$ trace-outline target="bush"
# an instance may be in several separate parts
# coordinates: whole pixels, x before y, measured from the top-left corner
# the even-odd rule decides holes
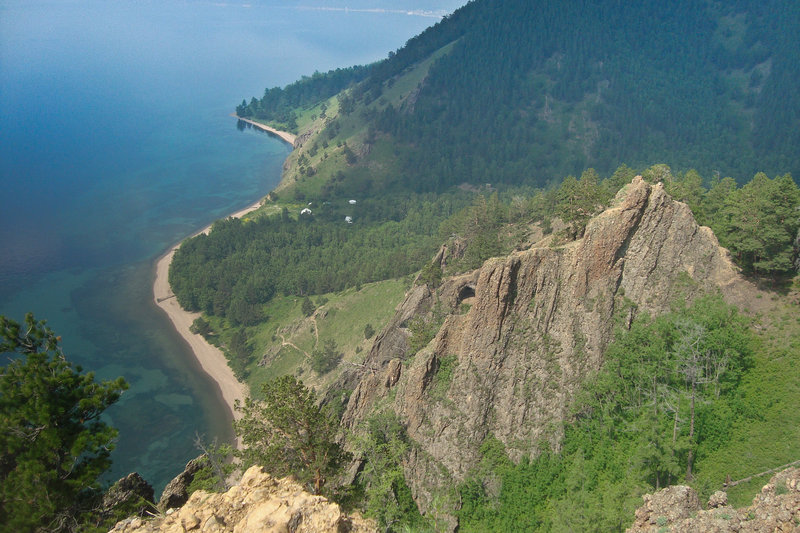
[[[318,375],[322,375],[326,374],[335,368],[343,357],[342,353],[338,352],[337,344],[334,340],[330,339],[324,342],[324,348],[321,350],[313,350],[311,358],[311,367]]]

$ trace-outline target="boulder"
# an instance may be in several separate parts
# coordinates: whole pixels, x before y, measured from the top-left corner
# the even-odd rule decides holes
[[[364,519],[357,514],[345,515],[336,503],[329,502],[326,498],[308,493],[296,482],[289,478],[275,479],[257,466],[247,470],[238,485],[223,493],[210,493],[200,490],[194,492],[184,506],[167,515],[149,521],[133,517],[119,522],[111,531],[115,533],[182,533],[186,531],[233,533],[341,533],[345,532],[364,533],[377,531],[376,525],[372,521]]]

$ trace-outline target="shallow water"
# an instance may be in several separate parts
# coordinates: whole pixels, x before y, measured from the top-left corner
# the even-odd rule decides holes
[[[8,0],[0,8],[0,313],[20,321],[28,310],[45,319],[62,338],[67,357],[105,379],[123,375],[132,386],[106,416],[121,431],[109,480],[137,470],[159,490],[196,454],[194,434],[231,439],[230,422],[213,382],[202,373],[187,347],[152,301],[153,263],[171,245],[205,225],[260,198],[277,184],[289,146],[252,128],[239,131],[229,113],[244,98],[262,94],[265,88],[288,83],[305,74],[377,60],[438,19],[399,13],[343,11],[345,2],[321,1],[318,5],[271,1],[236,4],[202,2],[50,1]],[[451,12],[460,2],[430,1],[421,6],[406,2],[370,2],[366,6]]]

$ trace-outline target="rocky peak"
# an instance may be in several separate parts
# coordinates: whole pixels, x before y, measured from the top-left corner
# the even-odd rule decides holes
[[[479,446],[490,434],[502,441],[513,460],[537,453],[542,446],[559,447],[562,421],[568,416],[568,407],[579,386],[599,369],[605,348],[612,338],[615,321],[626,326],[637,312],[663,313],[677,300],[688,300],[709,290],[719,290],[731,300],[746,284],[710,229],[697,225],[688,206],[672,199],[660,184],[652,185],[637,177],[618,194],[610,208],[588,222],[583,238],[558,246],[550,237],[528,249],[486,261],[478,270],[445,280],[435,290],[420,284],[412,288],[391,322],[377,338],[342,421],[353,429],[368,417],[381,398],[401,417],[409,436],[418,444],[405,464],[406,476],[419,506],[426,510],[437,488],[462,479],[479,460]],[[433,308],[444,309],[447,315],[433,341],[411,358],[408,353],[408,319],[430,313]]]

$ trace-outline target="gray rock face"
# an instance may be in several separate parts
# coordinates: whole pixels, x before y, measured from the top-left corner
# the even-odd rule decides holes
[[[362,372],[342,422],[353,429],[368,416],[377,401],[395,393],[391,406],[405,424],[409,436],[420,445],[405,464],[406,478],[421,509],[427,509],[437,488],[462,479],[479,458],[479,446],[490,434],[502,441],[513,460],[538,452],[537,443],[546,442],[557,448],[562,437],[560,428],[577,388],[601,366],[603,353],[612,336],[615,319],[629,324],[636,312],[661,313],[678,298],[688,300],[710,289],[720,289],[726,296],[738,293],[745,282],[709,228],[698,226],[687,206],[671,199],[660,184],[652,186],[638,177],[618,194],[613,206],[588,223],[583,239],[556,246],[549,237],[532,248],[489,260],[477,271],[446,280],[435,290],[415,285],[397,311],[396,317],[380,335],[366,361],[371,370]],[[449,313],[432,342],[403,365],[395,363],[405,357],[408,333],[403,326],[414,315],[427,313],[436,305]],[[448,371],[438,373],[444,363]]]
[[[160,511],[164,512],[168,509],[180,507],[188,501],[189,496],[188,489],[198,471],[204,467],[206,462],[206,457],[203,455],[190,461],[186,466],[183,472],[174,478],[168,483],[163,492],[157,506]]]
[[[115,508],[123,508],[130,513],[142,516],[148,511],[153,510],[154,490],[147,481],[142,478],[138,473],[134,472],[121,479],[111,486],[104,496],[102,504],[103,512],[107,514],[113,512]]]

